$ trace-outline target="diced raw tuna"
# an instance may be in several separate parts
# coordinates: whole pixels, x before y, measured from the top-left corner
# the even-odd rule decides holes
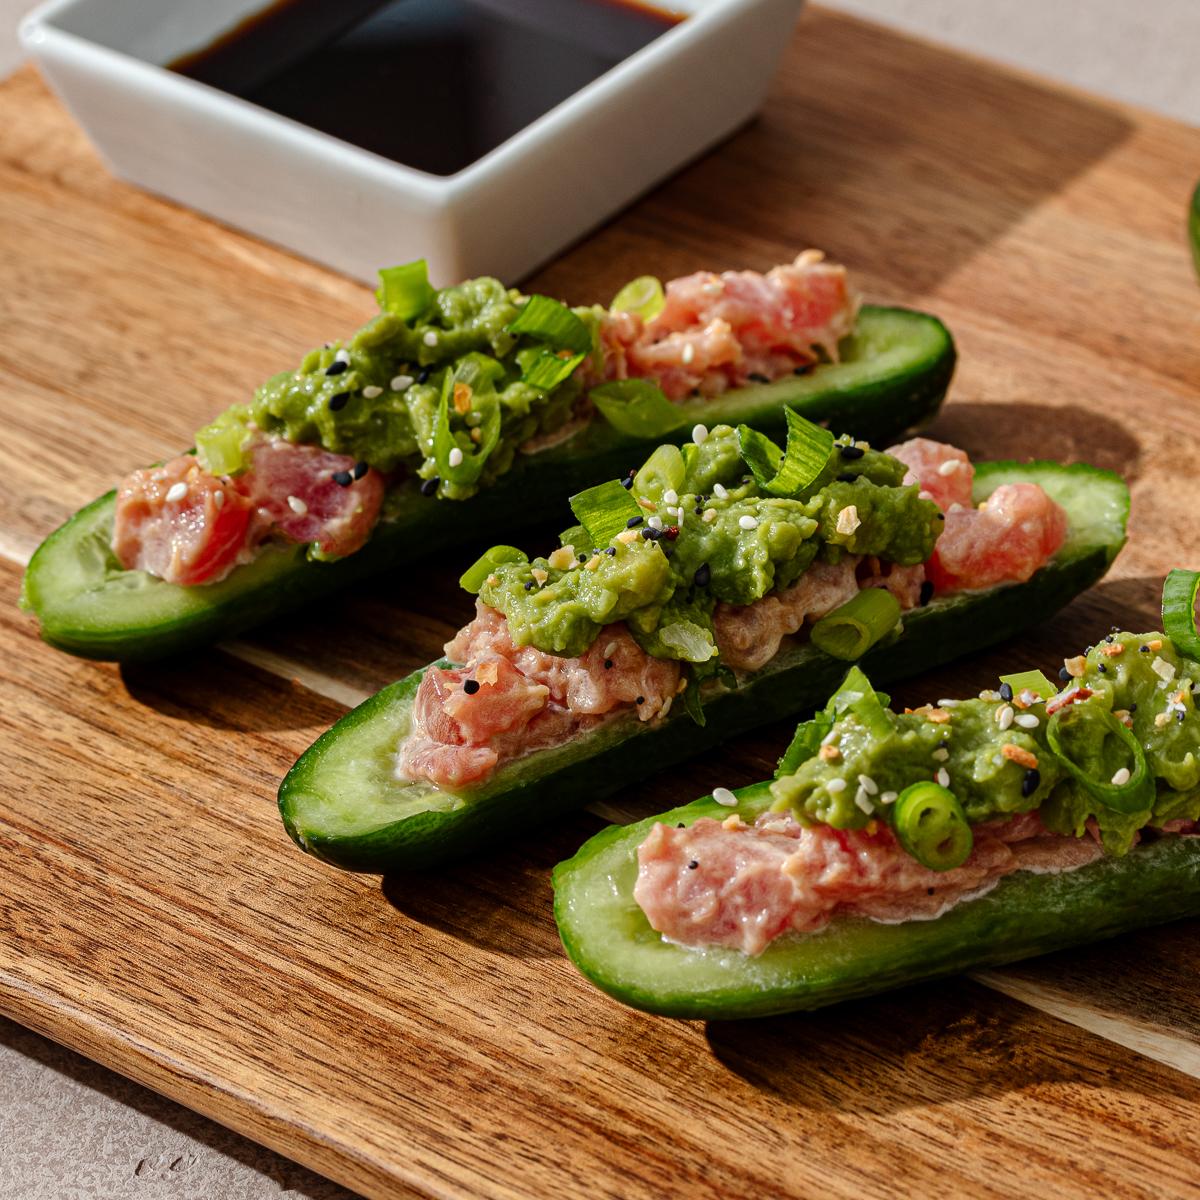
[[[915,483],[946,512],[955,504],[965,508],[972,508],[972,488],[975,470],[964,451],[950,445],[918,437],[889,448],[886,452],[907,465],[909,469],[903,481],[905,485]]]
[[[877,587],[889,590],[905,611],[920,604],[921,590],[926,578],[924,564],[906,567],[868,555],[860,561],[856,573],[859,588]]]
[[[638,849],[639,873],[633,895],[653,926],[666,940],[693,947],[724,946],[758,956],[773,939],[786,932],[811,932],[823,928],[836,913],[856,914],[887,923],[938,916],[959,902],[980,896],[1005,875],[1019,869],[1056,873],[1073,870],[1104,856],[1096,839],[1055,835],[1046,830],[1034,813],[975,827],[973,852],[960,867],[942,873],[929,870],[905,853],[886,824],[874,820],[863,831],[840,831],[826,825],[802,828],[791,814],[764,813],[749,827],[734,816],[723,822],[702,818],[689,827],[672,829],[658,822]]]
[[[354,473],[354,460],[313,447],[259,435],[245,449],[252,467],[238,478],[214,477],[188,454],[159,467],[135,471],[118,488],[112,547],[125,569],[143,569],[173,584],[196,585],[220,581],[239,563],[251,562],[261,542],[275,531],[298,542],[316,542],[325,553],[347,555],[362,547],[378,515],[384,491],[383,479],[373,468],[344,488],[333,480],[334,473]],[[170,499],[181,486],[183,495]]]
[[[969,508],[946,512],[945,525],[925,570],[938,592],[983,588],[1004,582],[1023,582],[1047,563],[1065,541],[1069,526],[1065,511],[1036,484],[1020,482],[998,486],[981,509]]]
[[[125,570],[144,570],[172,584],[188,586],[221,580],[238,564],[251,523],[252,506],[244,494],[201,468],[194,456],[184,455],[159,467],[135,471],[121,482],[117,492],[112,549]]]

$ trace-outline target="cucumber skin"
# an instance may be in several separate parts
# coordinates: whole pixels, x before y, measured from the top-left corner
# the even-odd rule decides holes
[[[636,849],[656,821],[691,824],[699,817],[727,818],[734,810],[705,798],[629,827],[609,826],[553,871],[554,909],[563,946],[576,968],[597,987],[623,1004],[660,1016],[688,1020],[744,1019],[808,1010],[970,970],[1007,963],[1112,937],[1132,930],[1200,914],[1200,838],[1171,837],[1135,848],[1124,859],[1105,859],[1059,877],[1022,871],[1006,877],[985,897],[962,903],[940,918],[886,926],[863,919],[835,918],[827,931],[768,947],[763,960],[745,960],[713,967],[711,985],[692,992],[673,990],[654,981],[659,962],[677,967],[685,956],[701,957],[695,952],[660,941],[638,909],[639,940],[622,946],[638,957],[635,970],[604,958],[605,938],[622,938],[621,928],[596,930],[605,917],[576,899],[590,872],[602,872],[612,886],[619,871],[624,882],[636,875]],[[750,821],[770,803],[767,783],[739,790],[739,813]],[[774,969],[792,976],[785,984],[763,987],[751,977],[766,956],[774,956]],[[613,904],[627,920],[635,902],[631,896]],[[705,978],[704,964],[698,964],[694,977]]]
[[[1190,246],[1196,270],[1200,276],[1200,185],[1198,185],[1193,195],[1189,212],[1188,227]]]
[[[839,685],[849,664],[820,653],[797,667],[750,680],[737,691],[724,693],[705,703],[706,725],[701,728],[683,713],[655,729],[643,726],[637,736],[549,775],[527,782],[510,766],[515,786],[497,795],[449,812],[426,812],[358,836],[326,837],[298,827],[291,811],[291,796],[311,790],[310,781],[342,731],[368,720],[388,704],[415,696],[424,668],[386,688],[342,718],[302,755],[280,785],[279,808],[286,829],[296,845],[330,864],[351,871],[383,874],[427,869],[494,844],[526,825],[550,820],[617,791],[659,769],[673,765],[748,730],[820,706]],[[1061,565],[1053,564],[1035,573],[1027,583],[979,594],[947,609],[921,609],[905,614],[905,633],[897,642],[871,649],[858,664],[880,686],[931,668],[1011,636],[1062,607],[1104,576],[1120,545],[1101,547]]]
[[[414,485],[409,518],[379,524],[365,548],[337,562],[307,562],[302,546],[288,552],[294,559],[284,579],[275,574],[265,586],[253,586],[254,565],[236,570],[230,581],[245,579],[249,586],[214,604],[148,625],[119,625],[105,631],[55,610],[55,556],[72,556],[75,539],[115,506],[115,490],[91,503],[46,538],[29,563],[22,587],[21,607],[39,618],[42,640],[75,656],[105,661],[144,662],[169,656],[237,634],[382,571],[397,567],[470,538],[503,537],[544,521],[546,511],[556,511],[570,494],[604,479],[623,475],[663,438],[649,441],[622,438],[607,426],[594,422],[579,440],[535,456],[519,456],[512,470],[487,489],[464,502],[416,500]],[[909,310],[864,307],[860,316],[866,323],[913,320],[935,351],[901,373],[845,388],[834,384],[814,395],[802,394],[812,387],[802,379],[790,386],[802,389],[795,409],[814,421],[827,421],[831,429],[880,443],[933,419],[949,385],[957,358],[952,336],[937,318]],[[786,378],[742,393],[761,396],[770,409],[744,413],[740,418],[766,431],[784,427],[783,412],[790,381]],[[666,440],[690,438],[691,423],[716,402],[685,402],[689,422]]]

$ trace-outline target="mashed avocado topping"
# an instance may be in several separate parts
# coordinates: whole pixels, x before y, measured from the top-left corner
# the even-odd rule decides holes
[[[436,491],[442,498],[465,499],[510,469],[518,448],[530,438],[559,431],[571,418],[583,385],[571,375],[547,389],[522,381],[536,360],[560,348],[537,335],[508,332],[529,298],[486,277],[436,291],[424,282],[424,264],[411,264],[419,270],[421,312],[407,318],[385,309],[344,344],[334,343],[308,353],[297,370],[280,372],[259,388],[251,405],[234,407],[196,436],[201,459],[215,473],[236,473],[243,465],[237,452],[251,421],[265,432],[355,458],[387,474],[402,466],[426,481],[437,478]],[[476,378],[478,387],[456,388],[448,411],[451,440],[467,457],[480,449],[481,428],[498,419],[500,432],[477,475],[470,483],[453,482],[435,454],[435,422],[447,375],[459,377],[466,371]],[[591,337],[593,355],[600,355],[596,333],[601,309],[571,309]]]
[[[1035,810],[1050,831],[1081,836],[1090,817],[1095,819],[1109,854],[1126,854],[1138,829],[1176,819],[1200,820],[1200,722],[1193,693],[1200,688],[1200,664],[1180,655],[1165,634],[1115,634],[1068,663],[1069,683],[1048,702],[1025,692],[1006,700],[999,692],[985,692],[978,698],[897,714],[887,710],[888,697],[875,693],[856,668],[825,710],[800,730],[812,755],[771,784],[777,810],[791,809],[802,823],[860,829],[874,819],[893,823],[896,797],[912,784],[934,780],[952,791],[971,825]],[[1100,801],[1063,759],[1064,752],[1080,773],[1119,794],[1138,773],[1129,742],[1135,740],[1156,783],[1149,804],[1127,813]],[[1057,753],[1049,736],[1052,717],[1059,736]],[[1132,739],[1121,737],[1117,722],[1129,729]]]
[[[563,547],[548,559],[497,564],[479,590],[481,600],[505,614],[514,643],[569,657],[583,654],[604,624],[622,619],[648,654],[716,667],[711,615],[717,602],[747,606],[773,590],[790,587],[818,556],[834,563],[847,553],[874,555],[909,566],[928,559],[942,523],[936,503],[919,498],[917,485],[902,486],[906,467],[889,456],[843,439],[836,442],[824,472],[796,497],[768,496],[745,467],[736,429],[719,425],[697,444],[660,446],[635,476],[628,492],[642,514],[605,546],[594,547],[581,525],[562,534]]]

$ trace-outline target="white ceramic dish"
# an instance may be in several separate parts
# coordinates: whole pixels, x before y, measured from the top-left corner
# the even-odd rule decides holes
[[[424,257],[438,286],[486,273],[514,283],[643,192],[738,128],[758,109],[804,0],[666,0],[671,8],[692,15],[457,174],[442,177],[409,168],[166,69],[161,65],[204,46],[264,6],[264,0],[51,0],[25,18],[21,42],[117,176],[360,279],[373,281],[378,268]]]

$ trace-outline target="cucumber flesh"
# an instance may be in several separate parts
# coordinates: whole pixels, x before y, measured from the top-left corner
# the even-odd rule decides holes
[[[220,583],[187,588],[169,584],[144,572],[123,570],[109,549],[116,493],[93,502],[47,538],[31,560],[23,585],[21,606],[38,617],[45,641],[81,657],[120,661],[148,661],[233,635],[375,573],[465,541],[492,536],[499,541],[565,507],[566,497],[582,488],[623,474],[659,442],[626,438],[598,420],[564,444],[536,455],[518,455],[512,471],[464,503],[421,497],[416,479],[400,487],[395,515],[378,523],[366,547],[338,562],[310,562],[302,545],[267,551]],[[903,309],[863,308],[855,335],[843,342],[844,362],[820,366],[813,373],[728,392],[714,400],[691,400],[680,406],[689,423],[674,436],[685,441],[694,423],[747,423],[768,431],[783,427],[785,404],[811,419],[881,444],[933,418],[949,384],[955,361],[954,341],[937,318]]]
[[[700,727],[682,710],[655,727],[624,714],[555,749],[505,763],[485,784],[457,794],[405,784],[392,777],[391,764],[424,671],[393,684],[341,719],[301,757],[280,786],[279,805],[286,829],[299,846],[333,864],[353,871],[388,872],[424,869],[509,836],[532,821],[546,820],[609,795],[632,782],[752,728],[816,708],[837,688],[848,666],[806,642],[786,645],[766,666],[742,679],[737,691],[725,691],[705,701],[706,726]],[[1071,522],[1071,537],[1053,561],[1025,583],[936,597],[927,607],[904,613],[904,632],[896,641],[872,648],[859,662],[870,678],[881,686],[1002,640],[1051,615],[1103,576],[1123,543],[1129,493],[1116,475],[1086,467],[1002,463],[978,465],[975,484],[983,497],[1001,483],[1023,478],[1045,485],[1063,503]]]
[[[735,811],[749,824],[772,803],[768,783],[740,790],[736,811],[706,798],[628,827],[611,826],[594,837],[553,873],[555,915],[566,953],[589,981],[624,1004],[658,1015],[683,1019],[739,1019],[810,1009],[972,969],[1006,963],[1200,913],[1200,839],[1171,836],[1137,846],[1124,858],[1106,858],[1072,872],[1053,875],[1020,871],[1003,878],[987,896],[961,903],[940,918],[885,925],[862,917],[837,917],[818,934],[787,934],[773,941],[758,959],[728,948],[690,949],[663,942],[633,898],[638,848],[656,822],[693,824],[700,816],[724,820]]]

